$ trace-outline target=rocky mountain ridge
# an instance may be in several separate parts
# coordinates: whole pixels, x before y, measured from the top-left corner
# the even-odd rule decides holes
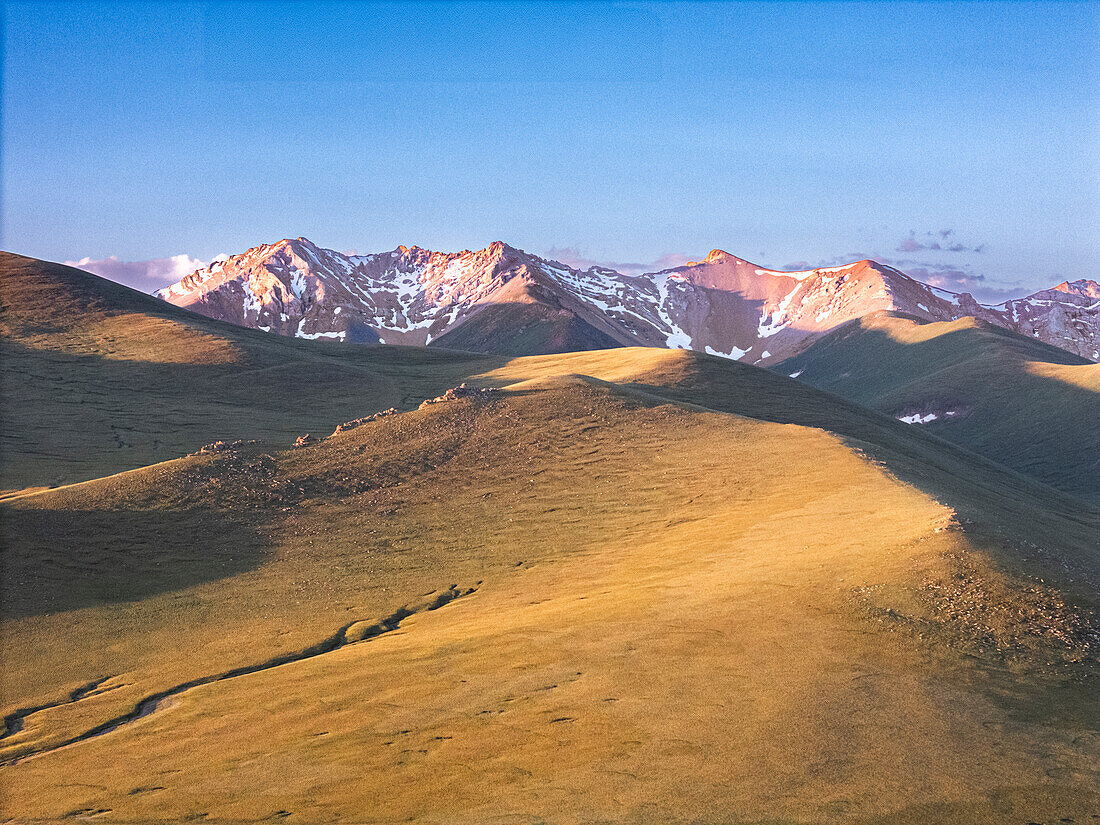
[[[971,316],[1100,361],[1100,286],[1093,281],[1074,281],[993,307],[980,304],[969,294],[950,292],[915,280],[896,269],[870,260],[797,272],[772,271],[716,249],[701,261],[652,273],[631,276],[598,265],[582,271],[497,242],[481,250],[444,253],[405,245],[386,253],[353,256],[322,248],[302,237],[259,246],[200,270],[155,293],[164,300],[211,317],[283,335],[367,343],[432,345],[514,355],[632,345],[690,349],[756,364],[774,364],[797,353],[824,334],[846,322],[880,310],[900,311],[933,322]]]

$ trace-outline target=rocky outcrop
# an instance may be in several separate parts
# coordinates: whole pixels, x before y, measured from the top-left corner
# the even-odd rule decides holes
[[[219,440],[203,446],[197,451],[189,455],[195,456],[207,454],[228,453],[235,453],[248,446],[254,445],[258,443],[256,440],[243,440],[240,439],[231,441]]]
[[[445,393],[437,397],[425,400],[420,404],[418,409],[423,409],[432,405],[465,398],[479,400],[486,400],[498,392],[498,388],[470,388],[464,383],[457,387],[448,389]]]
[[[397,408],[390,408],[383,411],[367,416],[354,419],[337,425],[332,435],[335,435],[340,433],[363,425],[398,413]]]

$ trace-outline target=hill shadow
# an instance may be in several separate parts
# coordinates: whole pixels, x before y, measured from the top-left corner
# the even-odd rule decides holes
[[[107,358],[98,354],[34,349],[11,339],[0,342],[0,398],[4,416],[1,444],[0,487],[11,489],[82,481],[175,458],[217,439],[261,439],[287,445],[304,432],[330,432],[338,423],[392,407],[410,408],[462,382],[468,374],[493,362],[485,356],[398,347],[367,348],[335,343],[324,349],[312,345],[299,352],[286,341],[231,364],[169,364]]]
[[[263,558],[267,544],[258,532],[241,520],[209,508],[178,510],[94,510],[5,507],[0,513],[4,550],[0,571],[0,611],[5,618],[18,618],[134,600],[224,578],[255,568]]]

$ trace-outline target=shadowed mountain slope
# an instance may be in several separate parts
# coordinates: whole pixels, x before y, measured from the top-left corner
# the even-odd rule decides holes
[[[606,324],[599,318],[585,319],[593,314],[582,307],[570,308],[551,293],[539,287],[525,284],[520,288],[510,288],[514,295],[485,306],[461,325],[448,330],[431,343],[434,347],[512,355],[535,355],[562,352],[597,350],[624,346],[622,339],[614,337],[606,331]]]
[[[776,371],[883,412],[1066,491],[1097,500],[1100,489],[1100,366],[1044,343],[969,318],[934,324],[903,315],[884,313],[849,323],[816,342],[806,352],[775,367]]]

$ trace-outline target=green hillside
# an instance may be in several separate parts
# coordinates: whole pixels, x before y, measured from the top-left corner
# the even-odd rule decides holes
[[[931,323],[894,313],[880,313],[846,324],[811,345],[805,352],[774,367],[775,371],[895,417],[936,417],[914,425],[1058,488],[1096,501],[1100,496],[1100,376],[1100,366],[1065,351],[968,318],[952,322]]]

